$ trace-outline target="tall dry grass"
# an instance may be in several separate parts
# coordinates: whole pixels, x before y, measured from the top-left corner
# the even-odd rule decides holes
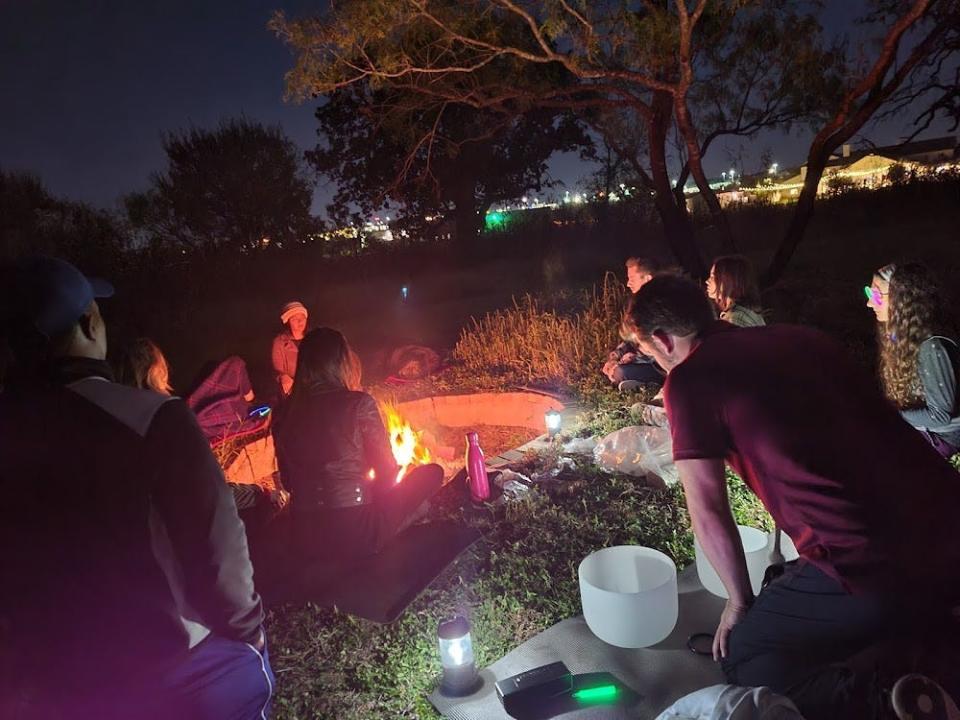
[[[462,331],[453,355],[466,369],[479,375],[502,373],[516,380],[554,385],[575,386],[587,378],[597,374],[608,353],[619,341],[618,331],[628,291],[614,274],[608,273],[600,286],[582,294],[579,312],[565,313],[547,305],[544,301],[529,294],[514,300],[512,308],[492,312],[479,319],[473,318],[469,326]]]

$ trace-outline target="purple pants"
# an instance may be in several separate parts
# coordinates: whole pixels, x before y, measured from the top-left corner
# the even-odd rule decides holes
[[[194,720],[265,720],[269,717],[274,685],[274,677],[266,651],[260,652],[246,643],[210,636],[191,651],[188,657],[171,670],[154,678],[149,687],[133,687],[121,677],[105,676],[102,688],[88,688],[81,698],[73,694],[55,697],[49,692],[7,701],[0,696],[0,715],[6,720]]]

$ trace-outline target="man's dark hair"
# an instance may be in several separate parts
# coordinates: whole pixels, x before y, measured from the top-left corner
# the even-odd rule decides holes
[[[628,310],[628,318],[633,330],[640,336],[649,336],[658,331],[678,336],[703,333],[715,320],[714,311],[702,288],[688,279],[674,275],[658,275],[645,284],[633,297]]]
[[[660,268],[657,262],[648,257],[638,256],[631,256],[625,262],[625,264],[628,268],[633,267],[640,271],[645,271],[651,275],[656,275]]]

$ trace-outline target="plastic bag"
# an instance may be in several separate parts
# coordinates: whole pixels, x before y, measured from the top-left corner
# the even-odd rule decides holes
[[[669,428],[644,426],[631,426],[612,432],[601,439],[594,451],[595,462],[606,472],[618,472],[638,476],[642,476],[651,473],[660,477],[669,485],[675,484],[679,479],[672,458],[672,442]]]

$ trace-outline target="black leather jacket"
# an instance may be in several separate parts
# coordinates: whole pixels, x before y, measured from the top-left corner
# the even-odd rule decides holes
[[[284,485],[291,493],[294,512],[362,506],[375,501],[374,490],[379,484],[392,482],[399,469],[392,454],[388,437],[374,399],[366,393],[341,389],[312,389],[295,394],[275,432],[279,464]]]

